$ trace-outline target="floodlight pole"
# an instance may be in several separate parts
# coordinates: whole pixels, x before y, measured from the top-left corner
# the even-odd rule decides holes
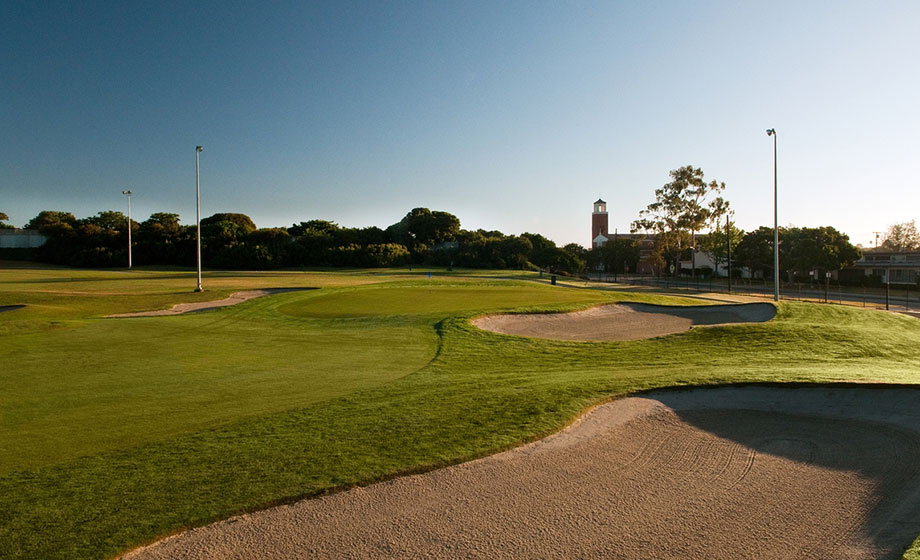
[[[731,294],[732,292],[732,277],[731,254],[731,240],[730,217],[728,213],[726,213],[726,229],[727,247],[728,269],[728,293]]]
[[[132,228],[131,213],[131,198],[132,192],[129,190],[125,190],[121,193],[126,196],[127,200],[128,210],[127,222],[128,230],[128,269],[132,268],[132,249],[131,232]]]
[[[777,170],[777,137],[775,128],[767,129],[768,136],[772,136],[774,140],[774,301],[779,301],[779,263],[778,240],[778,221]]]
[[[202,146],[196,146],[196,219],[197,241],[197,286],[194,292],[203,292],[202,288],[201,245],[200,210],[200,174],[199,155],[203,148]]]

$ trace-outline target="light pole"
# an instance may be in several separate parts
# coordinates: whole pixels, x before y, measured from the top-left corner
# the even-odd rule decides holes
[[[774,141],[774,300],[779,302],[779,264],[778,241],[778,221],[777,198],[777,137],[775,129],[771,128],[766,131],[768,135],[773,137]]]
[[[727,240],[728,278],[728,293],[731,294],[732,292],[732,276],[731,253],[731,238],[730,215],[729,213],[726,213],[726,236]]]
[[[128,210],[127,222],[128,230],[128,269],[132,268],[132,249],[131,232],[132,228],[131,213],[131,198],[132,192],[129,190],[123,190],[122,194],[126,196],[127,200]]]
[[[200,176],[199,155],[203,148],[201,145],[196,146],[196,219],[197,241],[197,286],[194,292],[202,292],[201,255],[201,239],[200,216]]]

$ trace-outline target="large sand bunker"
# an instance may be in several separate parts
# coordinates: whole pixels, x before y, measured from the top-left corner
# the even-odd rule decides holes
[[[482,329],[505,334],[548,339],[588,341],[616,341],[644,339],[682,332],[699,325],[719,325],[737,323],[762,322],[772,319],[776,313],[776,309],[772,304],[763,303],[692,306],[687,307],[654,305],[635,303],[622,303],[605,305],[571,313],[508,314],[484,316],[471,321],[474,325]]]
[[[547,439],[484,459],[234,518],[182,534],[126,555],[130,558],[588,558],[717,560],[747,558],[784,559],[897,559],[920,531],[920,390],[891,388],[785,388],[741,387],[655,392],[602,405],[569,428]]]
[[[169,309],[109,315],[108,318],[144,317],[176,315],[202,311],[239,304],[254,298],[281,293],[313,289],[315,288],[268,288],[264,289],[251,290],[232,293],[228,298],[204,302],[183,303],[174,305]]]

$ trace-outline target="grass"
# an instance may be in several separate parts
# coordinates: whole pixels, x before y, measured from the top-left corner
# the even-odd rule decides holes
[[[555,431],[592,403],[640,389],[686,384],[779,381],[821,382],[850,381],[917,383],[920,379],[920,321],[906,317],[835,306],[783,303],[774,322],[711,328],[645,341],[598,343],[559,342],[504,336],[474,329],[467,318],[486,312],[504,310],[561,310],[620,300],[687,304],[693,300],[549,286],[481,272],[418,277],[404,271],[206,276],[210,300],[241,288],[320,285],[321,290],[282,294],[215,311],[179,317],[102,319],[103,314],[153,307],[164,307],[188,297],[188,272],[107,272],[58,270],[2,271],[0,305],[25,303],[28,307],[0,314],[0,391],[0,558],[105,558],[177,530],[272,504],[482,456]]]

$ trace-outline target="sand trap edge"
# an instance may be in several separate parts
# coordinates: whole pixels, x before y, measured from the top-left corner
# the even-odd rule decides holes
[[[225,299],[206,302],[186,303],[175,304],[169,309],[107,315],[103,318],[121,318],[167,316],[179,315],[205,311],[238,304],[256,298],[283,293],[314,290],[319,289],[312,287],[296,288],[268,288],[235,292]]]
[[[722,326],[766,322],[775,318],[777,314],[777,305],[762,302],[708,305],[661,305],[636,302],[618,302],[599,305],[575,311],[565,312],[487,314],[471,318],[470,323],[479,329],[504,335],[562,341],[601,342],[643,340],[685,332],[695,327],[706,326]]]

